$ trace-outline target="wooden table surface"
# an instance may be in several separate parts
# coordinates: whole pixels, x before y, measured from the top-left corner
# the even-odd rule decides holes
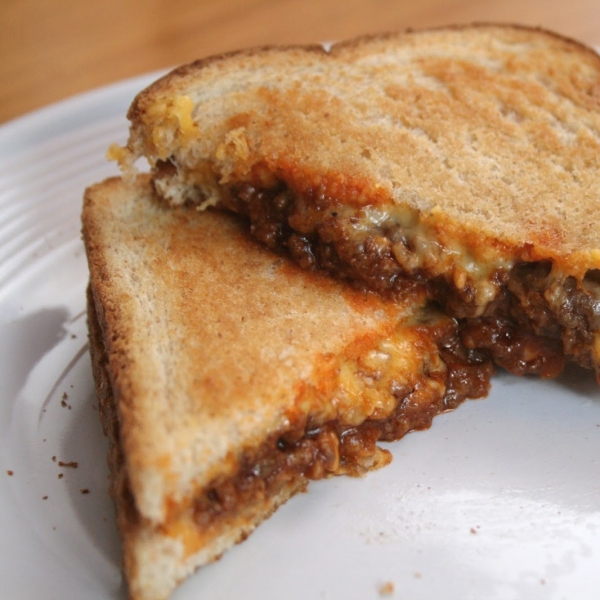
[[[0,0],[0,123],[71,95],[122,79],[186,62],[203,56],[253,45],[297,43],[342,39],[364,33],[479,21],[510,22],[543,26],[592,45],[600,45],[600,0],[142,0]]]

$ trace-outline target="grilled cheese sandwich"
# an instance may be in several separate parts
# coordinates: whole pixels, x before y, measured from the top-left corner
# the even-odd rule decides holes
[[[389,463],[389,452],[379,447],[377,442],[397,440],[410,431],[427,428],[436,414],[455,408],[463,399],[486,396],[492,367],[484,355],[465,348],[458,337],[456,323],[430,306],[422,288],[415,287],[402,299],[388,300],[323,275],[302,270],[284,255],[271,252],[252,239],[238,217],[211,210],[169,209],[157,198],[149,175],[132,180],[110,179],[86,190],[82,218],[84,239],[90,270],[88,309],[91,354],[102,423],[110,442],[111,487],[123,549],[124,570],[131,600],[165,600],[182,580],[244,538],[280,505],[307,486],[308,481],[339,475],[360,475]]]
[[[379,293],[398,295],[416,282],[427,282],[430,295],[464,325],[464,341],[484,351],[512,372],[556,376],[567,359],[600,372],[600,238],[596,224],[600,210],[600,58],[592,49],[548,31],[515,25],[479,25],[360,37],[325,49],[319,46],[262,48],[209,58],[176,69],[139,94],[130,108],[131,134],[121,162],[126,174],[141,155],[150,160],[155,188],[171,205],[220,206],[248,216],[254,236],[272,248],[286,247],[303,267],[324,269],[340,278],[350,278]]]

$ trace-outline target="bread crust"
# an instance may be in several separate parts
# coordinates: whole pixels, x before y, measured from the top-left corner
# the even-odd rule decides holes
[[[594,61],[598,59],[597,52],[591,47],[575,39],[539,26],[529,26],[517,23],[472,22],[468,24],[458,24],[418,30],[409,27],[401,31],[391,31],[363,34],[352,39],[338,41],[326,46],[322,44],[270,45],[265,45],[235,50],[203,57],[177,67],[157,80],[152,86],[144,89],[138,94],[128,110],[127,117],[134,124],[139,120],[146,104],[153,101],[153,96],[158,92],[175,91],[179,84],[180,79],[189,76],[195,77],[199,71],[215,63],[273,52],[277,53],[298,51],[322,54],[334,54],[341,50],[348,48],[358,48],[363,44],[373,41],[393,41],[400,36],[425,34],[436,31],[458,31],[476,28],[504,28],[546,35],[572,46],[575,51],[587,53]]]
[[[110,494],[114,503],[117,526],[122,544],[122,556],[123,570],[128,586],[128,592],[130,600],[165,600],[179,583],[196,571],[198,567],[219,559],[224,551],[233,545],[242,541],[263,521],[291,497],[306,488],[306,481],[302,479],[290,480],[277,495],[270,496],[266,503],[248,507],[237,515],[234,522],[230,522],[208,541],[200,551],[191,556],[185,556],[179,544],[164,534],[161,530],[139,514],[131,489],[121,440],[117,405],[115,401],[104,343],[92,293],[89,287],[87,303],[90,350],[101,423],[110,445],[107,460],[110,472]]]

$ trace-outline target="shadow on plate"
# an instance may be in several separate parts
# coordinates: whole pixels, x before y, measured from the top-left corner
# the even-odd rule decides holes
[[[2,396],[6,399],[16,397],[25,383],[27,378],[38,362],[66,336],[67,332],[66,324],[69,320],[69,313],[64,307],[45,310],[30,314],[22,318],[0,325],[0,337],[7,342],[0,346],[0,362],[1,368],[5,375],[2,379]]]
[[[559,385],[577,393],[577,394],[595,402],[600,403],[600,386],[596,380],[593,371],[584,368],[574,364],[568,364],[565,368],[563,373],[554,381]]]

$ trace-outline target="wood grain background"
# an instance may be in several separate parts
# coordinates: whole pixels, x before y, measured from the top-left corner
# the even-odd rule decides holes
[[[545,27],[592,45],[600,45],[600,0],[234,0],[0,0],[0,123],[71,95],[128,77],[172,66],[211,54],[253,45],[312,42],[341,39],[364,33],[479,21],[514,22]]]

